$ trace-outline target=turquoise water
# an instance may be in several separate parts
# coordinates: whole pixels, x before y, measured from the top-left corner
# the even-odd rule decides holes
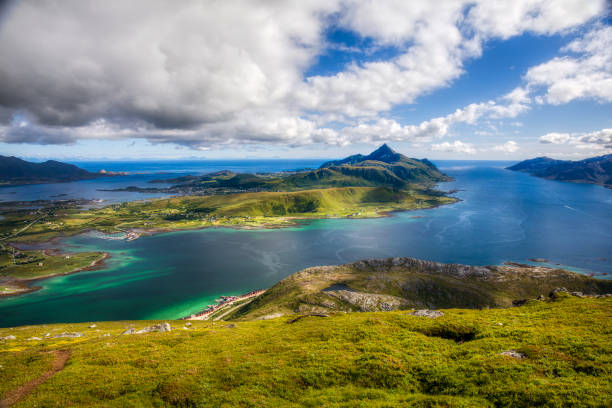
[[[457,180],[440,186],[444,189],[458,189],[459,203],[434,209],[398,213],[388,218],[357,220],[319,220],[306,223],[299,228],[254,231],[219,229],[166,233],[129,242],[107,240],[91,235],[82,235],[66,241],[75,250],[105,250],[113,254],[105,269],[54,278],[40,282],[42,290],[22,296],[0,300],[0,326],[53,322],[127,319],[176,318],[198,311],[220,295],[241,293],[269,286],[296,271],[312,265],[338,264],[371,257],[408,256],[444,262],[475,264],[499,264],[505,261],[527,262],[532,257],[544,258],[583,273],[612,273],[612,190],[596,186],[544,180],[502,169],[506,162],[437,162],[439,166]]]

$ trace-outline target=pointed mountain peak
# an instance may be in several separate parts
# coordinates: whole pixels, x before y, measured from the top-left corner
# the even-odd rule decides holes
[[[383,156],[391,154],[396,154],[396,152],[392,149],[385,143],[386,144],[381,145],[380,147],[370,154],[370,156]]]
[[[377,149],[366,157],[365,156],[365,160],[373,160],[385,162],[390,163],[397,161],[401,158],[401,155],[396,152],[392,149],[386,144],[383,144]]]

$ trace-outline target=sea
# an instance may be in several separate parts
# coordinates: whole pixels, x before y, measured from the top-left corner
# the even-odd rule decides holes
[[[372,219],[332,219],[305,221],[296,227],[266,230],[241,230],[221,228],[165,233],[129,241],[103,239],[99,234],[87,233],[66,239],[59,244],[66,251],[107,251],[112,255],[103,269],[56,277],[36,282],[42,289],[28,294],[0,299],[0,327],[45,323],[141,319],[175,319],[200,311],[220,296],[239,294],[268,287],[295,272],[310,266],[341,264],[367,258],[412,257],[434,261],[475,265],[499,265],[505,262],[535,263],[529,259],[539,258],[547,260],[543,265],[563,268],[605,279],[612,279],[612,190],[598,186],[546,180],[504,169],[514,162],[490,161],[439,161],[434,164],[456,180],[438,185],[461,200],[457,203],[432,209],[393,213],[391,217]],[[272,172],[317,167],[325,160],[252,160],[248,161],[94,162],[74,163],[89,170],[130,171],[132,175],[69,183],[0,188],[0,201],[70,198],[100,199],[112,203],[149,198],[149,194],[99,191],[132,185],[147,187],[149,180],[212,172],[225,169],[247,172]]]

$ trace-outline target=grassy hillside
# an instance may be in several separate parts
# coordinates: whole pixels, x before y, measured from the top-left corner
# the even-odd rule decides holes
[[[426,208],[453,203],[456,199],[424,190],[405,190],[399,191],[384,187],[348,187],[292,192],[265,192],[202,196],[189,196],[119,204],[97,209],[86,210],[76,207],[58,206],[52,205],[37,211],[27,210],[10,210],[3,213],[5,219],[0,224],[1,239],[11,242],[40,241],[63,235],[72,235],[84,230],[96,230],[113,233],[134,229],[153,231],[167,229],[189,229],[220,226],[260,227],[293,225],[296,218],[347,217],[372,217],[381,216],[390,211]]]
[[[289,276],[266,291],[263,295],[229,315],[229,319],[249,320],[278,315],[318,313],[323,314],[338,311],[378,311],[417,308],[446,308],[453,307],[476,308],[511,306],[514,300],[537,297],[559,287],[590,294],[612,293],[612,281],[597,279],[560,269],[511,265],[479,267],[429,262],[408,258],[394,258],[390,259],[364,261],[338,266],[312,267]]]
[[[175,184],[169,190],[175,192],[215,192],[226,189],[248,191],[292,191],[308,189],[318,189],[334,187],[364,187],[391,187],[397,189],[412,189],[416,186],[430,187],[439,182],[450,181],[450,177],[439,171],[435,165],[426,159],[421,160],[410,158],[394,151],[385,144],[367,156],[358,154],[339,160],[324,163],[318,170],[304,170],[293,173],[262,174],[258,175],[248,174],[239,174],[225,171],[199,176],[187,176],[174,179],[154,181]],[[154,191],[154,189],[130,188],[135,191]]]
[[[584,299],[562,296],[555,300],[530,302],[527,306],[505,309],[475,310],[452,309],[435,319],[410,315],[407,311],[339,314],[328,317],[308,317],[295,321],[287,317],[264,321],[228,323],[194,322],[189,328],[184,321],[171,321],[171,332],[121,335],[129,326],[139,329],[157,322],[103,322],[94,327],[89,324],[63,324],[0,329],[0,338],[14,335],[15,339],[0,340],[0,400],[16,402],[15,407],[68,406],[105,407],[109,406],[252,407],[355,407],[534,407],[602,407],[612,405],[611,359],[612,351],[611,331],[612,299]],[[82,337],[55,337],[63,333],[81,333]]]

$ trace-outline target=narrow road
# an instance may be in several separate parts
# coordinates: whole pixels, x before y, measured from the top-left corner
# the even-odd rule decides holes
[[[29,228],[37,222],[46,217],[46,213],[45,215],[43,215],[37,219],[34,220],[29,224],[24,227],[20,230],[9,236],[2,238],[0,238],[0,240],[4,240],[15,237]]]

